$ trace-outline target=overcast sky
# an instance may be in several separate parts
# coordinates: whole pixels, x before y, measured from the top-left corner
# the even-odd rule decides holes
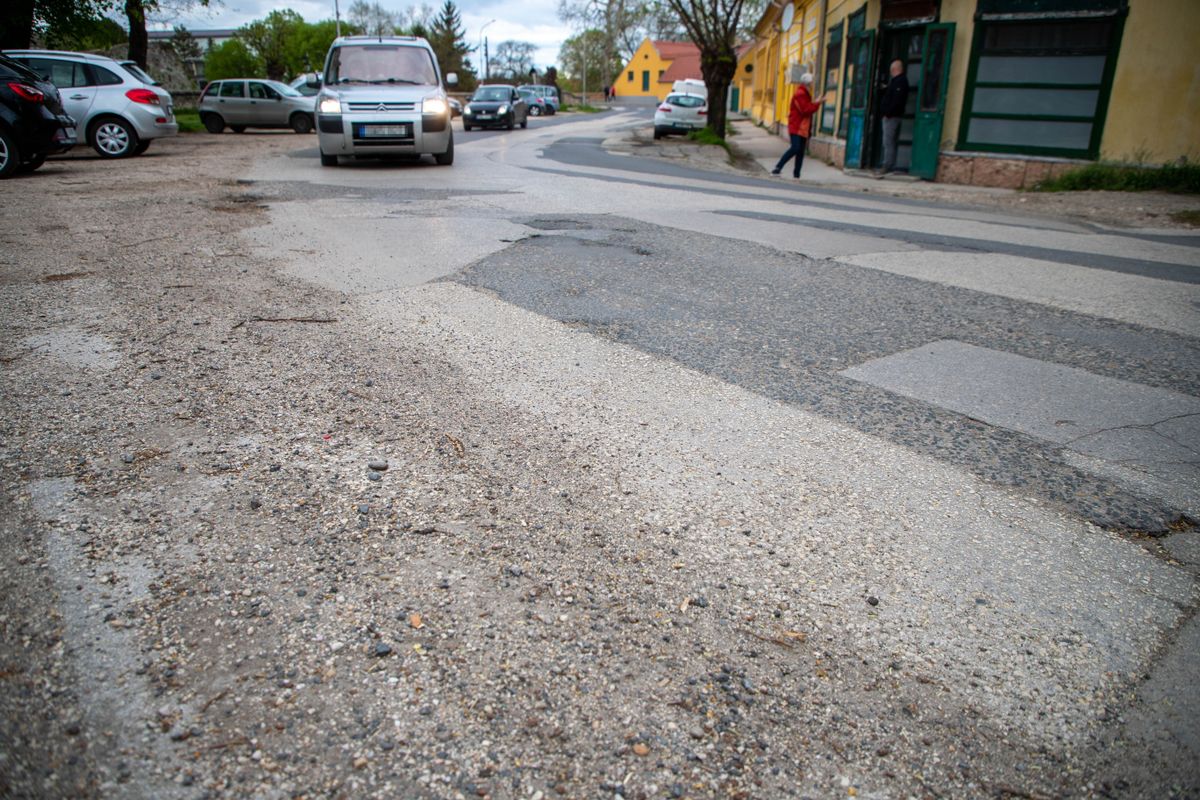
[[[487,38],[490,53],[494,53],[497,44],[506,40],[524,41],[536,45],[535,64],[540,69],[557,64],[561,43],[574,32],[559,20],[557,13],[558,0],[526,0],[516,3],[499,0],[456,0],[465,31],[465,41],[470,47],[479,48],[482,42],[481,34]],[[334,18],[334,1],[294,0],[286,6],[266,0],[213,0],[209,9],[199,6],[184,14],[160,15],[152,21],[151,28],[168,28],[180,23],[190,30],[233,28],[264,17],[273,10],[293,9],[309,22]],[[380,5],[387,10],[401,12],[418,3],[400,2],[396,0],[379,0]],[[482,68],[482,50],[470,58],[477,69]],[[351,0],[338,0],[343,19]],[[438,12],[444,0],[428,0],[428,5]]]

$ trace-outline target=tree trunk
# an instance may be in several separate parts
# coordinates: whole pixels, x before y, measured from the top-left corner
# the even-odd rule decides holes
[[[144,69],[148,68],[148,37],[146,25],[145,10],[142,0],[125,0],[125,12],[129,25],[128,58]]]
[[[34,16],[34,0],[8,0],[5,10],[0,13],[0,49],[25,49],[30,47],[32,43],[33,22]]]
[[[701,59],[701,70],[705,82],[708,99],[708,128],[723,141],[726,134],[727,102],[728,90],[736,74],[737,62],[736,52],[730,47],[725,47],[722,52],[713,56],[703,53]]]

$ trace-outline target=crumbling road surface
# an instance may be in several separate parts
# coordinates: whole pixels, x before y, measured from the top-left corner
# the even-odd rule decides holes
[[[536,313],[489,282],[555,246],[555,265],[634,257],[672,234],[697,265],[723,244],[573,207],[562,177],[530,171],[506,184],[438,193],[438,174],[466,182],[503,160],[499,137],[460,147],[456,166],[369,165],[322,172],[304,139],[271,134],[245,137],[195,135],[158,143],[145,157],[114,163],[74,155],[0,187],[3,320],[0,444],[0,794],[11,797],[153,798],[1164,797],[1196,796],[1195,691],[1178,654],[1195,653],[1195,573],[1152,540],[1095,524],[1074,505],[975,472],[625,341],[621,319],[598,329]],[[346,212],[369,179],[400,191],[359,214]],[[353,272],[355,264],[392,253],[419,253],[399,272]],[[530,209],[522,181],[563,187],[559,205]],[[450,215],[466,218],[446,251],[422,240]],[[573,297],[600,297],[606,289],[580,282]]]

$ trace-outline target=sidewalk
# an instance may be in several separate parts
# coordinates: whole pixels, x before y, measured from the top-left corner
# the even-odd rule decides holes
[[[650,126],[626,132],[604,142],[605,149],[641,157],[657,158],[711,171],[755,177],[784,186],[811,187],[917,199],[1006,210],[1024,214],[1063,218],[1107,227],[1149,229],[1175,234],[1197,232],[1197,228],[1175,214],[1200,211],[1200,196],[1150,192],[1135,193],[1094,191],[1045,193],[931,182],[904,175],[891,175],[881,180],[862,170],[843,171],[810,155],[806,156],[799,182],[791,177],[790,163],[781,176],[770,176],[770,171],[788,146],[787,137],[769,133],[748,118],[730,117],[734,133],[726,140],[734,154],[732,161],[720,147],[699,144],[679,135],[654,141]]]

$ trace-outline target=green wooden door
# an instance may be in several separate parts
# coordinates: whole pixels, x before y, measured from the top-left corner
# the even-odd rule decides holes
[[[874,55],[875,30],[868,30],[854,35],[850,40],[850,48],[847,58],[850,71],[848,87],[850,98],[845,159],[845,166],[851,168],[861,168],[866,122],[868,114],[871,91],[871,74]]]
[[[929,25],[926,30],[922,55],[921,78],[915,115],[909,174],[932,180],[936,175],[945,108],[945,97],[955,29],[955,23]]]

